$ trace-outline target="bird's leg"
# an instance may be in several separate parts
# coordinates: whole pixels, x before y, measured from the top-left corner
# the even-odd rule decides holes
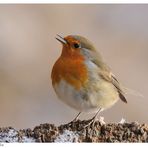
[[[80,111],[75,118],[74,118],[72,122],[76,122],[78,119],[81,113]]]
[[[99,113],[100,113],[101,109],[100,107],[99,109],[93,118],[91,119],[90,120],[88,124],[84,126],[85,128],[89,126],[89,125],[93,125],[91,126],[93,127]]]

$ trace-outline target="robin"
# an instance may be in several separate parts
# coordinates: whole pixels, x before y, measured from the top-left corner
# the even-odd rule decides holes
[[[79,111],[79,113],[74,120],[75,122],[81,113],[82,112],[96,112],[95,116],[91,119],[91,123],[94,123],[99,113],[100,112],[112,106],[120,99],[125,103],[127,103],[124,93],[118,81],[113,74],[110,69],[105,63],[102,58],[100,54],[89,40],[84,37],[77,35],[70,35],[63,38],[58,34],[57,40],[62,43],[62,47],[63,46],[61,55],[55,63],[53,67],[51,76],[52,80],[52,84],[55,91],[60,100],[64,101],[68,105]]]

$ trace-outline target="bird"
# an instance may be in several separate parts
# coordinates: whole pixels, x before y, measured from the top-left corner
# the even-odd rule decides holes
[[[71,107],[75,109],[80,113],[75,117],[73,121],[77,121],[79,117],[82,112],[93,112],[96,114],[91,118],[90,123],[94,124],[99,113],[102,111],[111,107],[119,100],[125,103],[127,103],[124,92],[119,82],[115,76],[112,72],[110,68],[104,61],[104,60],[99,52],[91,41],[84,37],[79,35],[70,35],[63,37],[58,34],[56,38],[62,45],[62,49],[61,54],[53,66],[51,74],[52,85],[58,98],[66,104]]]

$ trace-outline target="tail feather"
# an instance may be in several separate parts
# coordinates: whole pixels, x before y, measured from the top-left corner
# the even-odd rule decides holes
[[[121,100],[125,103],[127,103],[127,101],[125,97],[122,93],[119,93],[119,96]]]
[[[136,91],[122,86],[122,88],[125,94],[129,94],[139,97],[144,98],[144,96],[140,93]]]

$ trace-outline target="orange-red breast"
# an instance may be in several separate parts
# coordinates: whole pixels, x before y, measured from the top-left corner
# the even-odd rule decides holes
[[[70,35],[64,38],[58,35],[57,40],[61,42],[63,46],[61,55],[56,62],[53,67],[51,76],[52,80],[52,84],[54,89],[60,100],[79,111],[78,117],[81,112],[89,111],[98,111],[92,119],[95,121],[97,114],[101,111],[110,107],[118,101],[119,97],[123,102],[127,103],[120,85],[115,77],[110,70],[110,68],[106,65],[98,52],[90,41],[83,37],[78,35]]]

